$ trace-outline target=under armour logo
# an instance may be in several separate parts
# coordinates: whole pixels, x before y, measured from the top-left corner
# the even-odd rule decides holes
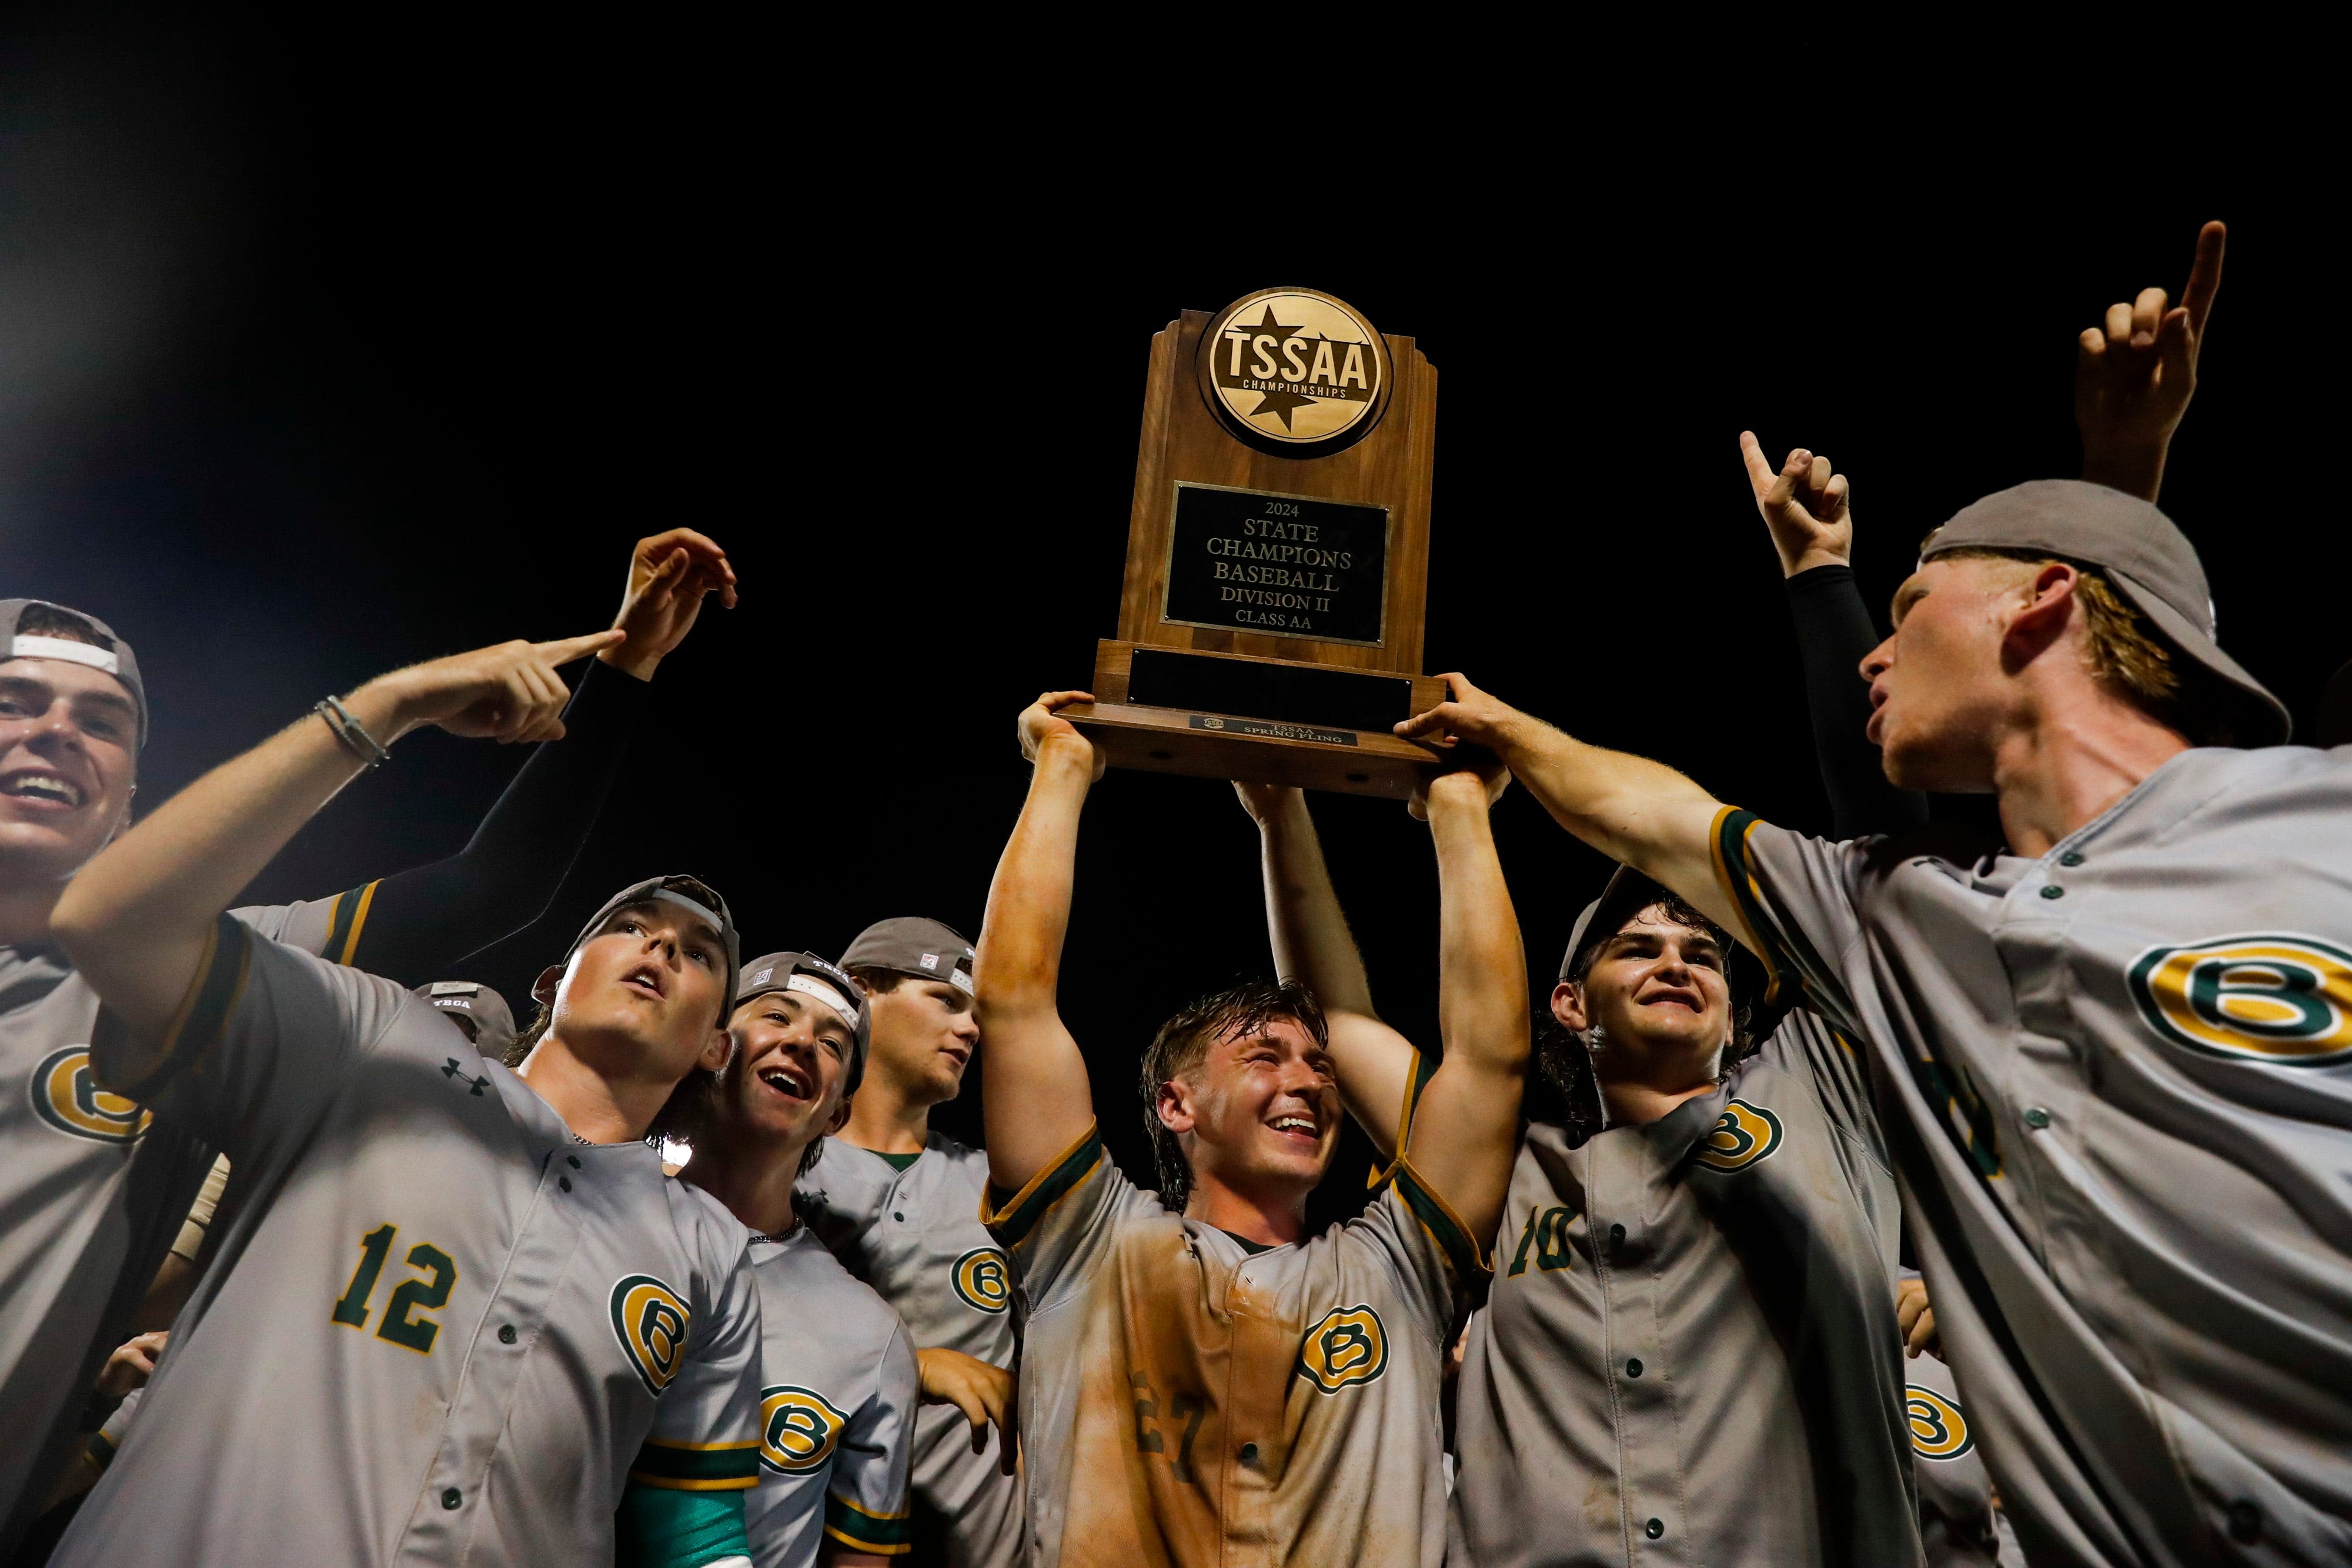
[[[491,1081],[486,1076],[473,1077],[464,1072],[456,1058],[446,1059],[445,1067],[441,1070],[446,1077],[453,1080],[463,1079],[470,1083],[470,1092],[477,1097],[481,1097]]]

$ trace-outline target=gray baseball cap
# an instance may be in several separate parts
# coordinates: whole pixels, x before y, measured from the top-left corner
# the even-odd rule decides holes
[[[2036,480],[1998,492],[1964,507],[1926,540],[1920,563],[1962,549],[2030,550],[2099,568],[2135,608],[2146,614],[2172,643],[2245,700],[2232,705],[2237,741],[2247,746],[2284,743],[2293,727],[2286,706],[2225,653],[2215,641],[2215,612],[2208,582],[2196,550],[2174,523],[2152,503],[2082,480]]]
[[[0,599],[0,662],[16,658],[46,658],[76,663],[96,668],[110,675],[126,687],[134,703],[138,724],[138,744],[142,749],[149,733],[149,712],[138,664],[131,646],[102,622],[85,612],[38,599]],[[104,647],[37,632],[20,634],[18,628],[27,611],[36,607],[72,617],[86,623],[107,643]]]
[[[589,920],[564,953],[565,963],[583,944],[596,935],[606,920],[621,907],[656,901],[675,904],[703,918],[722,935],[728,966],[723,994],[733,998],[740,975],[739,934],[725,901],[708,884],[690,875],[674,874],[646,879],[622,890],[605,902]]]
[[[871,925],[854,940],[839,960],[842,969],[866,967],[881,968],[918,977],[945,980],[969,995],[973,991],[972,967],[975,955],[971,944],[949,925],[925,917],[894,917]]]
[[[513,1015],[501,994],[490,987],[466,981],[438,981],[416,988],[413,993],[441,1012],[446,1013],[466,1030],[483,1057],[500,1061],[518,1035]]]
[[[839,1012],[854,1028],[854,1045],[845,1081],[844,1099],[853,1095],[861,1082],[870,1048],[870,1017],[863,993],[845,969],[811,953],[788,951],[766,955],[747,965],[733,1007],[739,1008],[757,997],[779,990],[802,994]]]
[[[1557,978],[1569,982],[1586,950],[1621,931],[1627,922],[1645,908],[1674,897],[1666,888],[1630,867],[1619,866],[1599,897],[1587,905],[1575,922]],[[1734,1005],[1759,1008],[1766,1001],[1770,978],[1761,961],[1735,940],[1727,956],[1727,973]]]

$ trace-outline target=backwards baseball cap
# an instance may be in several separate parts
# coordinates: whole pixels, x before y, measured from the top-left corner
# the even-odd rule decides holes
[[[518,1036],[512,1013],[500,993],[489,987],[465,981],[437,981],[415,988],[414,993],[436,1009],[448,1014],[467,1031],[482,1056],[500,1060]]]
[[[1964,507],[1926,540],[1920,564],[1959,549],[1979,549],[2033,551],[2094,566],[2181,652],[2216,677],[2238,698],[2230,716],[2241,745],[2283,744],[2291,735],[2291,718],[2284,705],[2225,653],[2215,641],[2215,612],[2208,582],[2196,550],[2174,523],[2152,503],[2082,480],[2036,480],[1998,492]]]
[[[587,941],[594,937],[613,914],[634,904],[666,903],[676,904],[701,918],[722,936],[727,962],[724,996],[733,997],[740,975],[739,934],[725,901],[708,884],[691,875],[675,874],[648,879],[628,886],[606,901],[586,924],[564,953],[565,963]]]
[[[841,969],[869,967],[946,981],[969,995],[973,991],[972,967],[975,949],[962,936],[942,923],[922,917],[894,917],[871,925],[854,940],[839,960]]]
[[[763,956],[748,965],[733,1005],[737,1008],[760,996],[779,990],[797,993],[832,1009],[854,1028],[854,1043],[845,1079],[844,1099],[855,1093],[863,1077],[870,1044],[870,1019],[863,993],[844,969],[811,953],[788,951]]]
[[[105,623],[84,612],[44,601],[30,599],[0,600],[0,660],[32,658],[58,660],[88,665],[112,676],[128,689],[137,714],[139,745],[142,749],[148,737],[149,716],[141,673],[131,648]],[[37,629],[26,634],[17,630],[29,611],[37,610],[68,616],[87,624],[105,643],[105,646],[47,634]]]
[[[1621,931],[1626,923],[1646,908],[1675,897],[1666,888],[1630,867],[1619,866],[1598,899],[1588,904],[1575,922],[1558,977],[1562,983],[1571,979],[1587,951]],[[1727,956],[1727,977],[1735,1009],[1744,1004],[1759,1010],[1767,999],[1770,978],[1761,961],[1735,941]],[[1763,1031],[1750,1017],[1751,1036],[1759,1039]]]

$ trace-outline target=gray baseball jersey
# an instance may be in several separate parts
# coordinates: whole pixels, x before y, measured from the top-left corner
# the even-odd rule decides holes
[[[1999,1491],[2030,1558],[2040,1564],[2337,1563],[2352,1561],[2352,750],[2185,751],[2041,858],[1937,852],[1936,838],[1827,844],[1726,810],[1717,823],[1717,869],[1767,959],[1850,1038],[1871,1042],[1874,1091],[1946,1348]]]
[[[757,1568],[809,1568],[826,1535],[852,1550],[893,1556],[908,1551],[907,1479],[913,1420],[919,1398],[916,1362],[898,1318],[871,1290],[852,1278],[803,1224],[781,1239],[754,1236],[751,1254],[766,1327],[761,1357],[760,1482],[746,1500],[746,1526]]]
[[[513,1072],[482,1059],[447,1018],[393,982],[326,963],[222,918],[157,1067],[131,1092],[221,1142],[247,1187],[217,1260],[182,1314],[134,1425],[54,1560],[66,1568],[235,1562],[251,1568],[440,1563],[569,1565],[611,1559],[614,1512],[627,1480],[696,1490],[748,1490],[756,1482],[761,1321],[746,1230],[706,1194],[662,1176],[657,1152],[642,1143],[588,1145]],[[93,1050],[100,1076],[117,1082],[116,1044],[103,1030]]]
[[[821,1158],[798,1185],[794,1203],[803,1218],[855,1277],[870,1287],[900,1315],[914,1347],[953,1349],[1007,1370],[1015,1364],[1016,1339],[1009,1271],[1004,1254],[981,1221],[988,1176],[986,1154],[933,1132],[924,1151],[903,1172],[882,1156],[836,1138],[826,1139]],[[939,1520],[942,1545],[952,1568],[1013,1568],[1023,1557],[1022,1494],[1018,1479],[1003,1476],[994,1430],[981,1455],[971,1452],[969,1423],[953,1406],[933,1406],[919,1411],[914,1440],[910,1489],[917,1511]]]
[[[1361,1215],[1301,1243],[1261,1249],[1173,1212],[1122,1177],[1093,1130],[991,1214],[991,1228],[1012,1254],[1028,1312],[1020,1384],[1033,1557],[1039,1568],[1190,1568],[1323,1564],[1435,1568],[1444,1555],[1445,1505],[1439,1392],[1449,1326],[1486,1262],[1465,1226],[1401,1159]]]
[[[71,1433],[100,1363],[127,1335],[131,1318],[191,1211],[215,1155],[194,1127],[155,1124],[152,1112],[99,1086],[89,1065],[100,1000],[54,947],[0,946],[0,1405],[14,1437],[0,1447],[0,1549],[39,1503],[57,1468],[70,1458]],[[364,921],[352,913],[374,884],[327,901],[237,911],[254,927],[308,951],[349,952]]]
[[[1501,1568],[1539,1563],[1851,1565],[1875,1568],[1921,1563],[1893,1291],[1898,1208],[1852,1050],[1800,1010],[1714,1089],[1649,1124],[1610,1127],[1577,1145],[1557,1125],[1531,1125],[1517,1159],[1500,1230],[1490,1304],[1473,1320],[1457,1394],[1452,1531],[1460,1560]]]
[[[2012,1538],[2005,1538],[1982,1456],[1948,1366],[1932,1354],[1905,1360],[1906,1404],[1919,1500],[1922,1536],[1929,1568],[2025,1568]]]

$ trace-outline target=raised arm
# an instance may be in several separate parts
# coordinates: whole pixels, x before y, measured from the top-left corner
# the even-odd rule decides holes
[[[1304,982],[1324,1009],[1328,1027],[1328,1045],[1343,1103],[1386,1159],[1393,1158],[1416,1054],[1413,1044],[1377,1017],[1361,958],[1339,905],[1303,792],[1297,789],[1236,783],[1236,792],[1259,828],[1269,936],[1279,977]]]
[[[1443,1060],[1423,1092],[1411,1127],[1406,1153],[1423,1181],[1447,1201],[1482,1246],[1488,1245],[1501,1215],[1517,1152],[1520,1098],[1529,1051],[1529,1014],[1524,945],[1493,840],[1488,807],[1508,776],[1466,768],[1440,776],[1428,788],[1425,808],[1438,859],[1441,894],[1440,1016]]]
[[[1870,714],[1869,689],[1859,672],[1862,661],[1881,641],[1850,566],[1853,528],[1848,480],[1823,456],[1798,448],[1776,473],[1752,433],[1741,433],[1740,447],[1755,499],[1780,559],[1802,667],[1817,763],[1832,810],[1834,837],[1847,839],[1914,828],[1928,820],[1926,796],[1891,785],[1885,776],[1880,752],[1864,736]]]
[[[144,1073],[204,957],[217,916],[311,816],[363,767],[354,747],[316,715],[306,716],[261,745],[204,776],[97,856],[69,884],[53,915],[52,930],[79,969],[144,1050],[126,1053],[134,1081]],[[621,632],[610,631],[543,643],[510,643],[381,675],[342,700],[344,707],[375,742],[386,746],[414,728],[434,723],[460,735],[525,743],[561,737],[565,689],[554,669],[618,641]]]
[[[719,544],[693,529],[677,528],[636,541],[614,628],[623,638],[597,653],[563,713],[564,739],[536,747],[458,854],[388,877],[375,886],[350,963],[412,986],[445,977],[467,956],[536,922],[554,898],[598,816],[646,702],[655,671],[691,630],[709,594],[731,608],[736,601],[736,575]]]
[[[1460,674],[1447,674],[1452,699],[1395,727],[1399,736],[1441,745],[1470,741],[1494,752],[1563,827],[1612,860],[1633,866],[1732,931],[1745,930],[1714,873],[1712,832],[1722,805],[1689,779],[1664,764],[1581,743],[1474,686]]]
[[[2169,445],[2194,392],[2206,325],[2221,282],[2227,229],[2221,222],[2208,222],[2199,233],[2193,267],[2178,305],[2169,306],[2166,290],[2146,287],[2132,301],[2111,304],[2101,326],[2086,329],[2079,335],[2075,400],[2076,419],[2084,451],[2084,478],[2152,501],[2158,497]]]
[[[1019,716],[1021,747],[1034,764],[1030,790],[992,881],[974,962],[974,1001],[982,1033],[982,1059],[985,1133],[992,1185],[1013,1193],[1083,1135],[1095,1116],[1084,1056],[1058,1014],[1058,972],[1070,912],[1079,822],[1087,790],[1101,770],[1090,742],[1057,713],[1061,707],[1093,699],[1084,692],[1045,693]]]

